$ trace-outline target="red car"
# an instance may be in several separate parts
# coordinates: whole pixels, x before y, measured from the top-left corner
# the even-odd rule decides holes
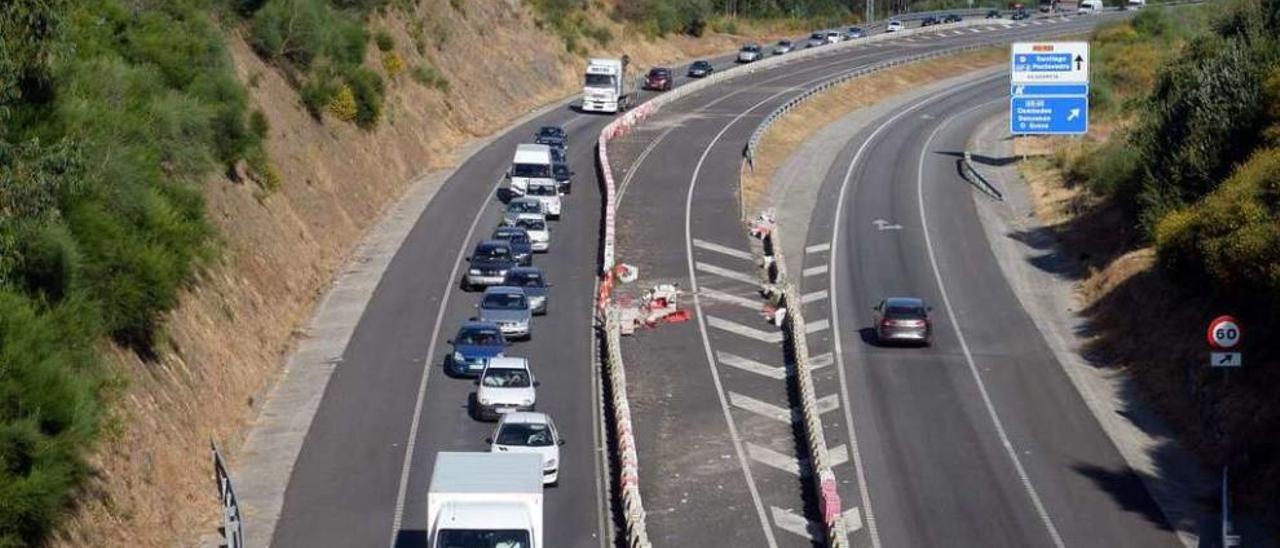
[[[645,87],[650,90],[665,91],[672,89],[673,85],[673,77],[670,68],[656,67],[650,70],[645,80]]]

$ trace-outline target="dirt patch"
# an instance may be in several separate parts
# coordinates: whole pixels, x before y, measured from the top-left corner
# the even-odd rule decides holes
[[[742,193],[745,211],[752,212],[768,206],[769,187],[777,170],[795,151],[798,147],[828,123],[856,110],[870,106],[910,89],[983,68],[995,66],[1007,61],[1007,48],[991,48],[940,59],[932,60],[883,71],[853,80],[819,95],[789,113],[768,130],[761,141],[753,170],[744,170],[742,180]]]
[[[529,8],[512,1],[464,2],[461,12],[448,0],[421,0],[413,17],[394,9],[375,17],[368,27],[390,31],[409,67],[429,63],[449,79],[449,92],[417,84],[407,73],[388,79],[385,119],[371,132],[327,118],[322,124],[309,116],[281,72],[261,61],[236,31],[226,38],[241,80],[248,88],[252,106],[264,112],[271,128],[266,147],[281,176],[281,187],[269,194],[252,183],[234,183],[217,176],[204,188],[209,217],[220,228],[224,258],[201,273],[165,322],[166,342],[155,362],[144,362],[126,351],[109,349],[123,382],[101,444],[90,459],[94,474],[51,546],[191,546],[215,531],[218,510],[210,467],[209,440],[217,440],[234,462],[248,427],[317,302],[364,234],[418,176],[454,165],[457,152],[472,139],[493,133],[531,110],[569,95],[578,88],[584,59],[565,53],[561,40],[539,29]],[[725,35],[647,40],[619,24],[600,18],[619,39],[608,47],[592,48],[592,55],[630,55],[640,67],[732,50],[744,37]],[[413,43],[418,27],[434,37],[420,53]],[[383,71],[376,49],[372,47],[365,65]]]

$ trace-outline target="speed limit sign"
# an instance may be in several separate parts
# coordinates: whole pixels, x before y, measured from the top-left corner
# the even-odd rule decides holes
[[[1216,318],[1210,323],[1207,334],[1208,342],[1213,348],[1220,349],[1228,349],[1236,347],[1240,343],[1242,336],[1242,332],[1238,321],[1233,317],[1224,315]]]

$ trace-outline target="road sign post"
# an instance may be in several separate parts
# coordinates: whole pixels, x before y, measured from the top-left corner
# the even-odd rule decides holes
[[[1051,135],[1082,135],[1088,132],[1089,110],[1089,44],[1085,42],[1039,42],[1035,43],[1014,43],[1011,50],[1010,132],[1014,135],[1042,134]]]
[[[1209,323],[1206,337],[1210,346],[1214,351],[1210,352],[1210,367],[1223,368],[1223,395],[1227,395],[1229,384],[1230,369],[1242,367],[1242,353],[1238,351],[1230,351],[1239,346],[1242,340],[1243,332],[1239,321],[1232,316],[1224,315],[1216,318]],[[1230,437],[1229,426],[1224,417],[1222,429],[1222,440],[1223,462],[1221,474],[1221,542],[1224,547],[1240,546],[1241,536],[1235,533],[1230,511],[1229,463],[1230,451]]]

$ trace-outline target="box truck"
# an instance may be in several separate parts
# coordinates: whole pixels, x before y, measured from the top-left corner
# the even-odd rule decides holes
[[[630,107],[635,99],[635,89],[627,75],[629,59],[626,55],[619,59],[591,58],[586,67],[581,110],[588,112],[618,113]]]
[[[543,548],[543,496],[542,457],[538,453],[438,452],[436,458],[428,495],[428,536],[430,548],[461,546],[480,548]]]

